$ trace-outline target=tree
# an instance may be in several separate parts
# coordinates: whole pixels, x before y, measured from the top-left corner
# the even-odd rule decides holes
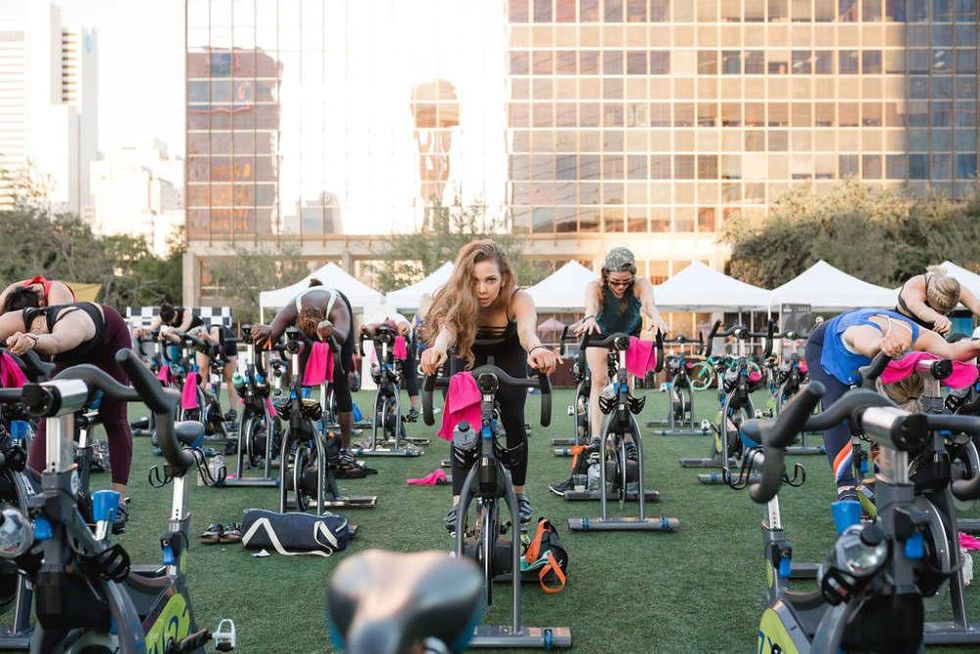
[[[382,262],[376,269],[378,291],[389,292],[416,282],[438,269],[444,262],[455,260],[461,247],[473,240],[487,238],[494,239],[507,253],[510,264],[522,285],[531,285],[541,280],[547,272],[531,264],[522,253],[521,241],[505,231],[505,223],[487,215],[486,206],[481,202],[465,205],[458,194],[452,205],[447,206],[436,200],[426,208],[426,218],[421,228],[413,232],[392,235],[387,249],[378,255]]]
[[[233,256],[216,264],[213,270],[213,283],[225,291],[223,300],[227,301],[239,323],[256,323],[260,318],[259,293],[272,287],[279,287],[292,279],[293,270],[289,267],[288,262],[295,259],[297,251],[295,247],[287,244],[277,244],[256,250],[236,246],[233,251]]]
[[[980,259],[974,248],[980,237],[980,201],[975,196],[965,203],[957,203],[935,194],[919,199],[900,193],[873,189],[854,180],[847,180],[826,195],[816,196],[805,190],[792,191],[776,201],[762,225],[755,228],[740,216],[730,220],[723,230],[721,241],[731,244],[732,254],[727,271],[735,277],[757,285],[773,288],[793,278],[820,259],[866,281],[891,287],[897,286],[910,276],[923,272],[926,266],[948,259],[968,268],[979,269]]]

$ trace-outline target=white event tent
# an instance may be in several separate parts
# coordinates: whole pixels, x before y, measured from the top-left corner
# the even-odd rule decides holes
[[[856,308],[893,308],[897,300],[897,290],[875,285],[852,276],[820,260],[798,276],[773,290],[771,294],[772,307],[776,308],[781,304],[810,304],[813,311],[835,311]]]
[[[694,262],[655,288],[654,295],[656,305],[660,310],[675,311],[723,311],[762,310],[768,306],[769,291],[735,279],[709,267],[698,261]]]
[[[310,279],[315,278],[320,280],[326,287],[339,290],[348,298],[354,310],[383,303],[385,298],[381,293],[369,287],[352,276],[335,263],[331,262],[311,273],[299,281],[289,286],[274,290],[260,292],[259,299],[261,317],[264,323],[264,310],[269,309],[278,309],[288,304],[302,291],[308,287]]]
[[[445,262],[444,264],[420,281],[387,294],[387,304],[398,309],[409,309],[414,310],[419,308],[421,297],[427,293],[432,295],[449,280],[455,265],[451,262]]]
[[[538,313],[582,312],[584,308],[585,290],[588,283],[598,279],[598,274],[573,260],[568,262],[549,276],[537,284],[526,289],[527,293],[533,298]]]

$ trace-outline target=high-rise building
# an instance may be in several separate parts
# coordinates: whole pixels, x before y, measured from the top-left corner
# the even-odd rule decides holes
[[[97,155],[97,34],[95,30],[62,26],[60,8],[43,1],[11,0],[0,4],[0,162],[0,206],[10,208],[16,196],[28,194],[28,177],[35,191],[43,194],[50,208],[82,213],[89,207],[89,164]]]
[[[90,166],[92,210],[86,218],[98,234],[129,234],[143,237],[152,251],[161,256],[167,254],[168,242],[177,227],[184,224],[183,190],[184,159],[170,157],[163,142],[157,141],[151,145],[126,147],[106,154]]]
[[[962,195],[976,176],[978,164],[978,0],[489,0],[472,4],[449,0],[315,0],[186,0],[188,64],[188,254],[185,260],[185,300],[192,303],[217,290],[208,288],[209,266],[243,248],[290,240],[303,266],[339,260],[354,274],[370,265],[388,233],[423,227],[427,208],[438,202],[484,207],[488,218],[503,220],[524,239],[525,253],[546,267],[572,259],[595,263],[612,246],[627,245],[635,251],[643,273],[658,282],[696,259],[720,268],[728,254],[717,233],[736,212],[758,221],[777,197],[798,186],[822,193],[851,175],[875,186]]]
[[[977,176],[978,24],[977,0],[508,0],[509,101],[508,106],[509,192],[514,230],[538,239],[588,239],[631,244],[654,280],[668,276],[693,259],[717,262],[725,255],[714,243],[716,232],[733,211],[758,219],[765,214],[768,204],[793,187],[804,186],[820,193],[849,175],[888,189],[906,186],[919,194],[932,187],[959,198]]]

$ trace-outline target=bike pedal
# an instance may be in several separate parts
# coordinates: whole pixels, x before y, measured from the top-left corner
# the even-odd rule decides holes
[[[215,648],[219,651],[225,652],[233,650],[237,645],[237,632],[235,624],[231,619],[222,619],[212,636],[215,642]]]

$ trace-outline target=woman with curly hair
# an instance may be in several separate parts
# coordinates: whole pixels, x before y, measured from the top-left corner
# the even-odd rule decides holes
[[[556,354],[542,345],[536,333],[537,314],[532,298],[520,288],[503,249],[494,241],[486,239],[474,241],[461,248],[451,278],[434,296],[426,317],[424,336],[428,347],[422,352],[420,364],[424,373],[433,374],[448,360],[450,348],[456,347],[457,369],[470,368],[484,364],[492,356],[496,365],[514,377],[527,377],[528,366],[550,375],[559,361]],[[524,412],[526,389],[501,388],[498,394],[507,449],[515,453],[509,467],[518,501],[521,522],[529,522],[533,514],[525,489],[528,457]],[[453,459],[453,505],[445,521],[448,530],[455,526],[457,503],[467,471],[454,469],[457,462]]]

